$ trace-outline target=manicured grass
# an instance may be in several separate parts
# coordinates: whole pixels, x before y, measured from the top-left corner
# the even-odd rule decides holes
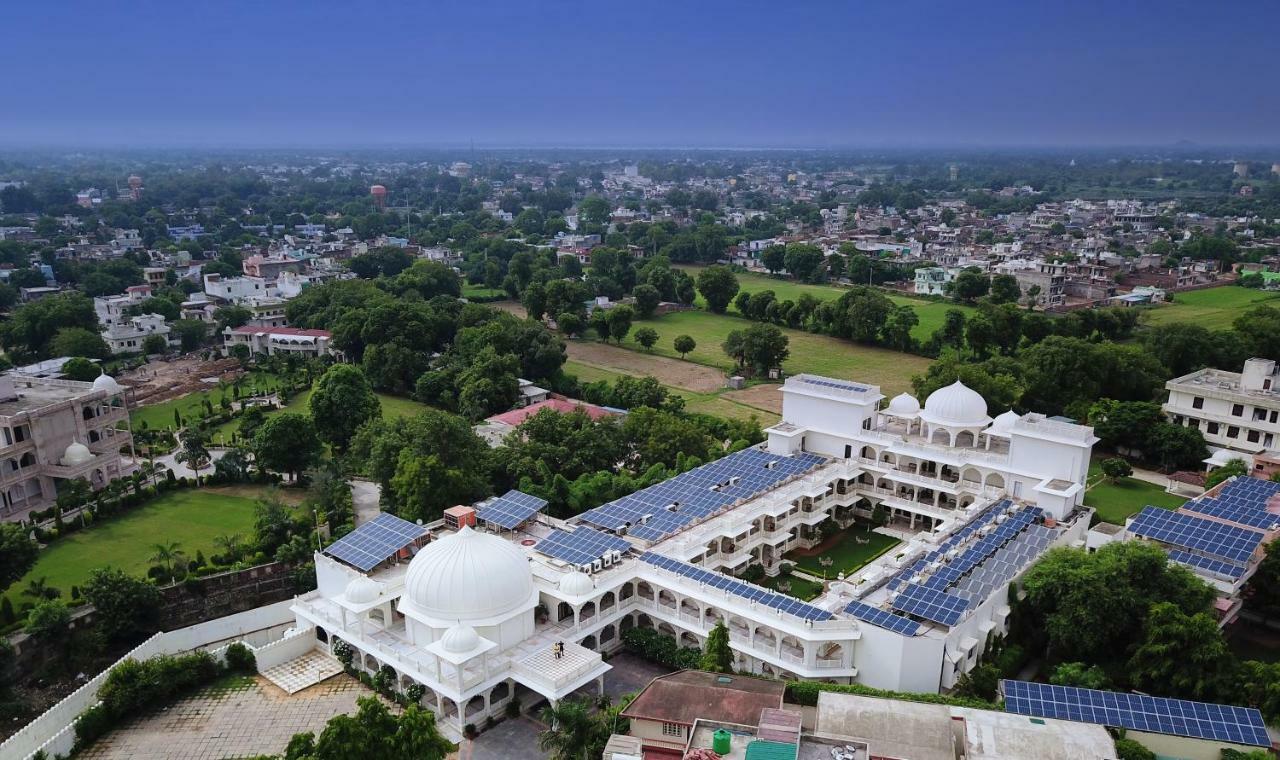
[[[63,600],[70,602],[70,586],[83,584],[94,568],[110,566],[144,577],[150,566],[155,544],[176,542],[190,559],[200,550],[207,556],[217,551],[214,540],[216,536],[238,534],[247,541],[253,533],[255,499],[240,495],[232,495],[211,490],[182,490],[165,494],[124,514],[55,540],[41,552],[34,568],[5,592],[16,610],[31,599],[21,595],[29,580],[47,577],[48,585],[61,589]]]
[[[789,338],[790,358],[782,365],[787,374],[812,373],[880,385],[883,393],[890,396],[909,390],[911,377],[925,372],[931,361],[927,358],[876,347],[864,346],[828,336],[781,328]],[[729,371],[733,368],[733,361],[722,351],[722,344],[733,330],[746,330],[753,323],[740,317],[695,310],[667,314],[648,320],[636,320],[631,335],[640,327],[652,327],[660,336],[652,353],[680,359],[672,347],[673,340],[678,335],[687,334],[694,338],[698,347],[688,355],[687,360]],[[622,345],[633,350],[644,350],[629,336]]]
[[[728,419],[747,420],[754,416],[763,428],[780,421],[780,416],[775,413],[755,408],[724,397],[718,393],[699,393],[683,389],[666,386],[669,392],[684,399],[686,411],[711,415]],[[624,374],[570,360],[563,365],[564,372],[575,376],[583,383],[603,380],[612,384]]]
[[[867,532],[864,524],[856,524],[843,532],[835,543],[827,547],[817,554],[803,555],[794,551],[785,555],[785,559],[793,563],[799,568],[818,577],[827,578],[835,578],[842,571],[847,577],[893,547],[901,542],[896,538],[876,532]],[[826,556],[834,561],[830,567],[823,567],[818,560]],[[861,544],[854,539],[869,539],[869,543]]]
[[[489,288],[479,285],[464,284],[462,288],[462,297],[467,299],[484,298],[494,298],[505,295],[505,292],[499,289]]]
[[[430,407],[414,400],[382,393],[375,393],[381,404],[384,417],[388,418],[412,416]],[[312,390],[306,390],[292,396],[284,408],[285,411],[302,414],[309,414],[309,400]],[[234,418],[213,429],[213,441],[218,442],[228,442],[233,433],[239,430],[240,418]]]
[[[214,386],[208,390],[193,393],[186,396],[161,403],[132,409],[130,413],[131,423],[135,430],[139,429],[145,424],[148,429],[171,429],[175,426],[174,409],[178,410],[184,419],[204,415],[204,401],[207,400],[217,409],[225,393],[228,398],[235,397],[229,385],[225,390]],[[241,396],[249,396],[255,388],[261,390],[277,387],[280,381],[279,377],[271,373],[256,371],[247,374],[241,385]]]
[[[753,273],[737,273],[741,292],[753,293],[765,290],[772,290],[779,300],[796,300],[803,294],[808,294],[821,300],[832,300],[840,297],[848,289],[838,285],[819,285],[799,283],[789,279]],[[973,307],[948,302],[934,301],[902,295],[885,293],[895,304],[911,306],[917,313],[920,322],[912,331],[913,336],[920,341],[927,340],[943,323],[945,312],[950,309],[958,309],[968,315],[976,311]],[[702,267],[683,266],[694,277]],[[698,305],[705,307],[703,299],[699,295]],[[736,314],[736,308],[731,306],[730,311]]]
[[[759,584],[772,590],[794,597],[803,601],[808,601],[820,595],[824,589],[823,585],[800,577],[793,574],[785,578],[781,577],[767,578]],[[778,588],[778,582],[789,583],[789,590],[784,591]]]
[[[1160,486],[1132,478],[1123,478],[1114,484],[1101,477],[1085,494],[1084,504],[1097,510],[1100,520],[1115,524],[1123,524],[1126,518],[1140,511],[1147,506],[1155,506],[1168,509],[1177,509],[1185,502],[1185,498],[1168,493]]]
[[[1148,324],[1157,325],[1175,322],[1192,322],[1213,330],[1230,328],[1235,318],[1251,307],[1265,303],[1274,307],[1280,306],[1280,294],[1245,288],[1233,285],[1226,285],[1207,289],[1173,294],[1174,302],[1166,305],[1155,306],[1145,310],[1145,320]]]

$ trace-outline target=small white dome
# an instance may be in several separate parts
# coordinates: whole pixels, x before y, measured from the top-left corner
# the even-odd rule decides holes
[[[61,460],[61,464],[65,466],[75,466],[83,464],[91,460],[93,456],[88,447],[74,440],[72,443],[68,445]]]
[[[987,413],[987,405],[982,396],[958,381],[950,385],[936,390],[926,399],[921,418],[931,424],[955,427],[985,427],[991,420]]]
[[[479,532],[465,526],[459,531],[428,544],[411,561],[405,577],[405,589],[400,601],[400,610],[409,615],[440,623],[439,628],[460,621],[498,620],[522,608],[533,609],[537,597],[527,556],[516,545],[491,534]]]
[[[476,648],[480,641],[479,636],[473,627],[463,624],[459,624],[448,629],[441,638],[441,645],[446,651],[456,654],[466,653]]]
[[[918,414],[921,410],[919,402],[914,396],[906,393],[902,393],[892,399],[886,411],[891,414],[899,416],[908,417]]]
[[[1003,434],[1008,434],[1011,430],[1014,424],[1022,418],[1012,410],[1009,410],[996,417],[987,431],[988,433]]]
[[[350,581],[345,588],[344,595],[350,603],[360,605],[375,601],[384,589],[382,584],[365,576],[358,576]]]
[[[591,593],[594,589],[594,584],[590,577],[586,574],[575,570],[566,576],[559,582],[558,587],[561,592],[570,596],[583,596]]]
[[[116,395],[122,392],[122,388],[112,376],[102,374],[93,381],[93,389],[96,391],[104,391],[111,395]]]

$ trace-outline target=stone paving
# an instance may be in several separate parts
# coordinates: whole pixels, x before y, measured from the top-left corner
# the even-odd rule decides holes
[[[294,695],[287,695],[277,687],[260,678],[242,688],[206,690],[159,712],[134,721],[102,738],[77,757],[86,760],[210,760],[281,753],[294,733],[307,731],[320,732],[329,719],[337,715],[355,712],[357,698],[369,695],[369,690],[344,673]]]
[[[295,659],[264,671],[260,674],[290,695],[295,694],[341,673],[344,669],[339,661],[325,653],[313,650]]]

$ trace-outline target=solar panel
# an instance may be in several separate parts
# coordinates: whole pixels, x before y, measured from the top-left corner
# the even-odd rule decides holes
[[[1195,568],[1205,570],[1233,580],[1239,579],[1243,575],[1245,568],[1235,564],[1198,555],[1182,550],[1170,549],[1168,553],[1170,560]]]
[[[1020,681],[1004,680],[1001,685],[1005,695],[1005,712],[1036,717],[1079,721],[1126,729],[1270,748],[1271,744],[1260,712],[1255,709],[1225,705]]]
[[[870,605],[860,601],[855,600],[846,605],[845,612],[860,620],[900,634],[914,636],[919,634],[922,626],[917,622]]]
[[[1194,512],[1269,531],[1280,527],[1280,516],[1266,511],[1267,502],[1271,495],[1269,491],[1255,491],[1250,495],[1243,493],[1244,489],[1238,489],[1233,495],[1218,498],[1198,499],[1185,503],[1183,508]]]
[[[381,513],[373,519],[363,524],[325,549],[325,554],[340,560],[362,571],[366,572],[412,543],[426,533],[425,528],[387,513]]]
[[[510,530],[515,529],[547,505],[545,500],[513,489],[502,496],[492,498],[477,508],[477,517],[484,522]]]
[[[641,554],[640,559],[655,567],[675,573],[698,583],[709,586],[805,620],[831,620],[835,615],[821,608],[784,595],[763,589],[717,572],[651,552]]]
[[[1264,537],[1260,532],[1225,524],[1220,522],[1149,506],[1139,513],[1127,529],[1137,535],[1175,546],[1199,551],[1220,558],[1240,563],[1248,562]]]
[[[958,622],[969,605],[967,601],[954,595],[935,589],[926,588],[920,585],[908,584],[894,600],[892,606],[899,611],[917,615],[927,620],[950,626]]]
[[[865,386],[856,384],[827,378],[811,376],[805,376],[798,379],[802,382],[812,385],[830,388],[852,392],[863,393],[869,389]]]
[[[572,533],[556,529],[548,536],[535,545],[534,549],[548,556],[576,565],[589,564],[615,551],[625,552],[633,548],[626,540],[585,526],[577,526]]]

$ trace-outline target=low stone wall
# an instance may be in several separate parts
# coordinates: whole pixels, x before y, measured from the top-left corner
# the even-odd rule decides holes
[[[164,607],[161,614],[161,628],[169,630],[229,615],[294,597],[292,567],[281,563],[270,563],[241,570],[225,572],[188,580],[162,588]]]

